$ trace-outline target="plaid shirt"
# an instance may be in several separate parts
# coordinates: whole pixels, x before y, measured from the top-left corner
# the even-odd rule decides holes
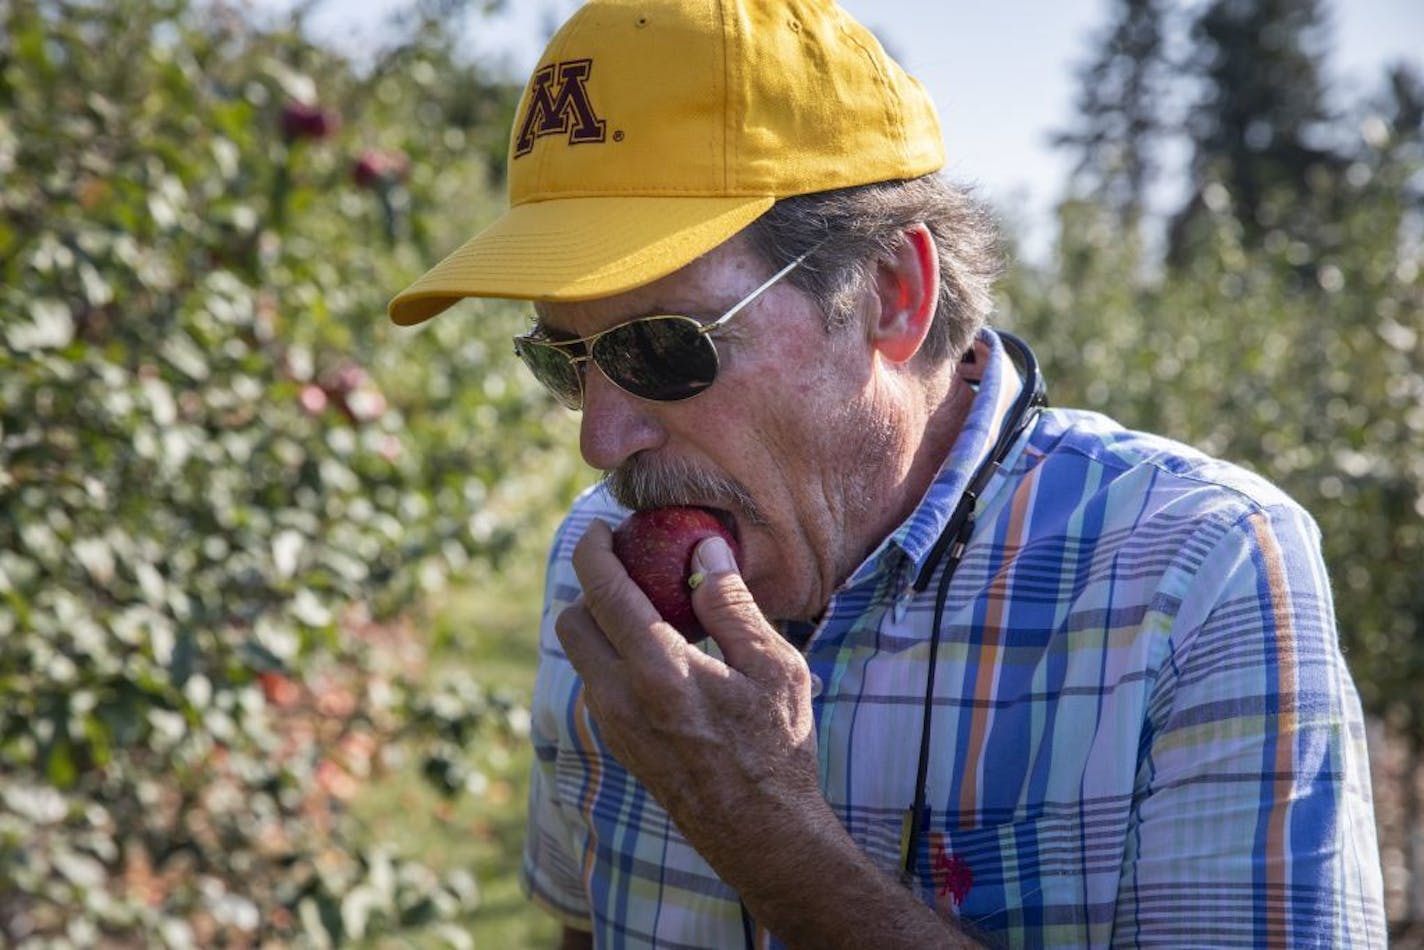
[[[1330,592],[1312,520],[1279,490],[1247,472],[1163,439],[1128,431],[1096,414],[1048,409],[1018,442],[978,502],[975,532],[949,589],[934,690],[928,826],[916,856],[918,896],[995,943],[1030,946],[1384,946],[1381,884],[1361,711],[1337,643]],[[569,553],[591,518],[619,522],[625,513],[596,489],[582,497],[558,534],[551,554],[533,718],[534,766],[522,879],[531,896],[569,925],[593,931],[598,946],[730,947],[746,945],[739,900],[685,842],[656,801],[606,752],[552,628],[555,617],[579,592]],[[902,814],[913,801],[935,586],[918,595],[910,585],[995,437],[1020,384],[995,334],[983,333],[980,350],[989,356],[971,415],[936,480],[912,516],[840,586],[804,648],[812,677],[822,791],[859,847],[890,873],[899,865]],[[758,946],[779,946],[774,936],[756,931]]]

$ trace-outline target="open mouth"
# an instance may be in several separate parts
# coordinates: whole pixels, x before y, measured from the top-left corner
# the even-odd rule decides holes
[[[740,530],[738,518],[731,508],[721,508],[707,504],[653,504],[640,510],[648,511],[654,508],[695,508],[699,511],[705,511],[718,521],[739,545],[742,544],[742,534]]]
[[[739,544],[742,540],[736,519],[729,510],[707,506],[699,506],[714,516]]]
[[[710,505],[702,504],[687,504],[685,505],[654,505],[640,510],[650,510],[656,508],[673,508],[677,507],[694,508],[705,512],[713,516],[731,535],[740,544],[742,540],[737,517],[731,510]]]

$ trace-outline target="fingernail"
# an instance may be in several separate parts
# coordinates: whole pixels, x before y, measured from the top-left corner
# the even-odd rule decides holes
[[[695,551],[693,565],[695,569],[708,574],[732,572],[736,570],[736,564],[730,548],[722,538],[715,536],[702,540]]]

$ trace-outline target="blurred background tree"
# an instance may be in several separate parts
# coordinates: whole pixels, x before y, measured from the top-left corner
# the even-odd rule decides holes
[[[1218,182],[1230,193],[1246,245],[1255,248],[1271,233],[1320,239],[1319,229],[1328,223],[1335,209],[1318,207],[1332,198],[1331,182],[1344,170],[1344,159],[1332,150],[1331,118],[1326,106],[1323,60],[1328,32],[1319,0],[1210,0],[1192,24],[1194,43],[1187,68],[1198,76],[1202,87],[1186,123],[1192,147],[1191,172],[1196,196]],[[1204,208],[1204,197],[1197,197],[1179,214],[1178,229],[1189,227]]]
[[[1077,157],[1073,185],[1075,192],[1088,197],[1115,213],[1129,235],[1135,235],[1147,205],[1147,192],[1157,170],[1157,150],[1168,123],[1164,98],[1170,64],[1166,50],[1167,9],[1162,0],[1116,0],[1109,13],[1109,25],[1098,41],[1098,49],[1093,59],[1078,71],[1077,128],[1055,135],[1056,145],[1073,150]]]
[[[295,939],[322,945],[458,918],[477,898],[469,873],[436,874],[393,842],[362,841],[345,804],[396,745],[446,790],[464,786],[469,747],[519,727],[516,702],[465,683],[433,688],[397,661],[415,612],[453,576],[497,570],[531,515],[566,500],[576,478],[555,412],[503,356],[520,316],[497,307],[481,323],[439,322],[418,333],[390,328],[382,315],[387,297],[475,222],[496,214],[506,126],[519,90],[453,58],[449,34],[429,26],[437,11],[415,9],[374,64],[355,64],[305,38],[299,20],[262,28],[229,7],[164,0],[101,3],[18,0],[0,6],[0,698],[0,942],[8,946],[212,945]]]
[[[539,545],[574,490],[591,477],[575,459],[572,419],[537,392],[506,354],[519,312],[490,302],[412,330],[387,326],[387,296],[499,211],[506,135],[518,88],[459,53],[458,32],[497,6],[468,0],[415,0],[391,19],[379,47],[357,61],[309,35],[310,2],[277,22],[199,0],[14,0],[0,6],[0,777],[0,943],[33,946],[379,943],[385,936],[455,945],[536,943],[551,930],[488,931],[470,861],[507,882],[518,865],[522,710],[533,671]],[[1424,78],[1400,64],[1366,101],[1338,106],[1322,65],[1331,26],[1319,2],[1116,0],[1080,74],[1079,111],[1058,140],[1078,158],[1047,261],[1019,261],[1004,286],[1000,319],[1035,343],[1057,404],[1091,407],[1245,463],[1289,489],[1321,522],[1346,652],[1398,783],[1379,787],[1390,911],[1397,935],[1424,915],[1419,773],[1424,727],[1416,699],[1424,655]],[[1184,155],[1187,185],[1161,200],[1172,150]],[[484,829],[493,845],[482,857],[442,847]]]
[[[1386,874],[1397,930],[1424,919],[1424,839],[1418,781],[1424,732],[1417,695],[1424,668],[1424,399],[1424,143],[1420,76],[1403,64],[1390,69],[1377,95],[1341,114],[1331,113],[1322,63],[1329,27],[1318,3],[1274,0],[1213,0],[1198,9],[1185,54],[1164,68],[1160,35],[1173,28],[1162,11],[1140,0],[1120,0],[1092,64],[1082,72],[1078,126],[1057,139],[1079,157],[1078,176],[1061,206],[1055,254],[1046,266],[1020,265],[1007,287],[1006,319],[1039,345],[1055,402],[1099,409],[1138,427],[1166,433],[1251,467],[1284,487],[1313,513],[1322,528],[1344,648],[1369,713],[1388,725],[1392,743],[1380,756],[1404,755],[1395,786],[1376,791],[1399,799],[1400,826],[1385,829]],[[1134,237],[1150,170],[1177,128],[1184,128],[1191,182],[1176,207],[1167,208],[1159,258]],[[1152,81],[1152,95],[1134,95]]]

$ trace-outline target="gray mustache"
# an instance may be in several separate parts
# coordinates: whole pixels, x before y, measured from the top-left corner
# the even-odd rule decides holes
[[[603,482],[612,497],[621,505],[634,510],[670,506],[703,505],[725,508],[739,515],[751,524],[764,525],[767,521],[747,489],[737,481],[721,474],[705,470],[685,461],[656,459],[635,455],[618,467],[604,473]]]

